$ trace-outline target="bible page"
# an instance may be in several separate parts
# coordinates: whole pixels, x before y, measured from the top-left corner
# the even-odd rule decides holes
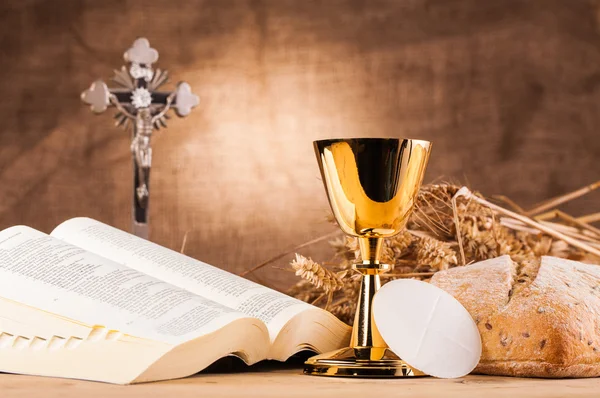
[[[293,317],[306,309],[315,308],[306,303],[233,274],[148,241],[95,220],[87,218],[74,218],[63,223],[54,230],[51,235],[144,273],[222,304],[245,314],[262,320],[268,327],[271,340],[273,342],[282,327]]]
[[[215,302],[89,252],[36,230],[23,226],[15,226],[0,232],[0,295],[5,298],[91,326],[101,326],[133,336],[173,344],[178,344],[214,331],[237,319],[247,317],[242,314]]]

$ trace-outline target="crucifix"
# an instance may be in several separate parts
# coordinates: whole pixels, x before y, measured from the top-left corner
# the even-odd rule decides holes
[[[115,116],[117,126],[121,126],[131,131],[131,151],[133,162],[133,204],[132,227],[134,234],[147,239],[149,234],[148,222],[149,218],[148,208],[149,200],[149,180],[152,157],[151,137],[154,131],[167,126],[166,122],[169,118],[168,111],[173,108],[179,117],[187,116],[199,102],[199,97],[192,93],[189,83],[179,82],[174,91],[159,91],[159,89],[168,79],[167,71],[158,69],[154,70],[152,66],[158,59],[158,53],[145,38],[138,38],[124,54],[124,58],[129,67],[122,66],[120,70],[115,70],[112,80],[118,86],[110,89],[104,81],[98,80],[81,94],[82,101],[90,105],[92,111],[98,114],[105,112],[110,105],[117,109]]]

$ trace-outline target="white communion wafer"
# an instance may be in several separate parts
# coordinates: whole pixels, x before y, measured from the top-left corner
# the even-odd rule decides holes
[[[481,354],[481,339],[478,329],[469,313],[456,299],[446,292],[431,284],[415,280],[395,280],[384,285],[375,296],[373,304],[374,320],[383,338],[391,350],[410,365],[429,375],[444,378],[461,377],[471,372],[478,364]]]

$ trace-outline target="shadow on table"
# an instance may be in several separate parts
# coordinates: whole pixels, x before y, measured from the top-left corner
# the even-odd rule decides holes
[[[265,360],[251,366],[246,365],[242,360],[236,357],[229,357],[221,358],[201,372],[197,374],[197,376],[209,374],[238,373],[242,373],[261,372],[283,370],[297,369],[300,374],[302,372],[304,361],[316,353],[309,351],[303,351],[293,356],[285,362],[282,362],[270,360]]]

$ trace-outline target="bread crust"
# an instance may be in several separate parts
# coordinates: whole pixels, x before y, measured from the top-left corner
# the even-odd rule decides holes
[[[461,302],[474,318],[482,337],[482,357],[474,373],[496,375],[553,378],[576,377],[600,377],[600,267],[552,257],[543,257],[540,265],[528,270],[518,269],[507,255],[490,260],[437,273],[430,282],[450,293]]]

